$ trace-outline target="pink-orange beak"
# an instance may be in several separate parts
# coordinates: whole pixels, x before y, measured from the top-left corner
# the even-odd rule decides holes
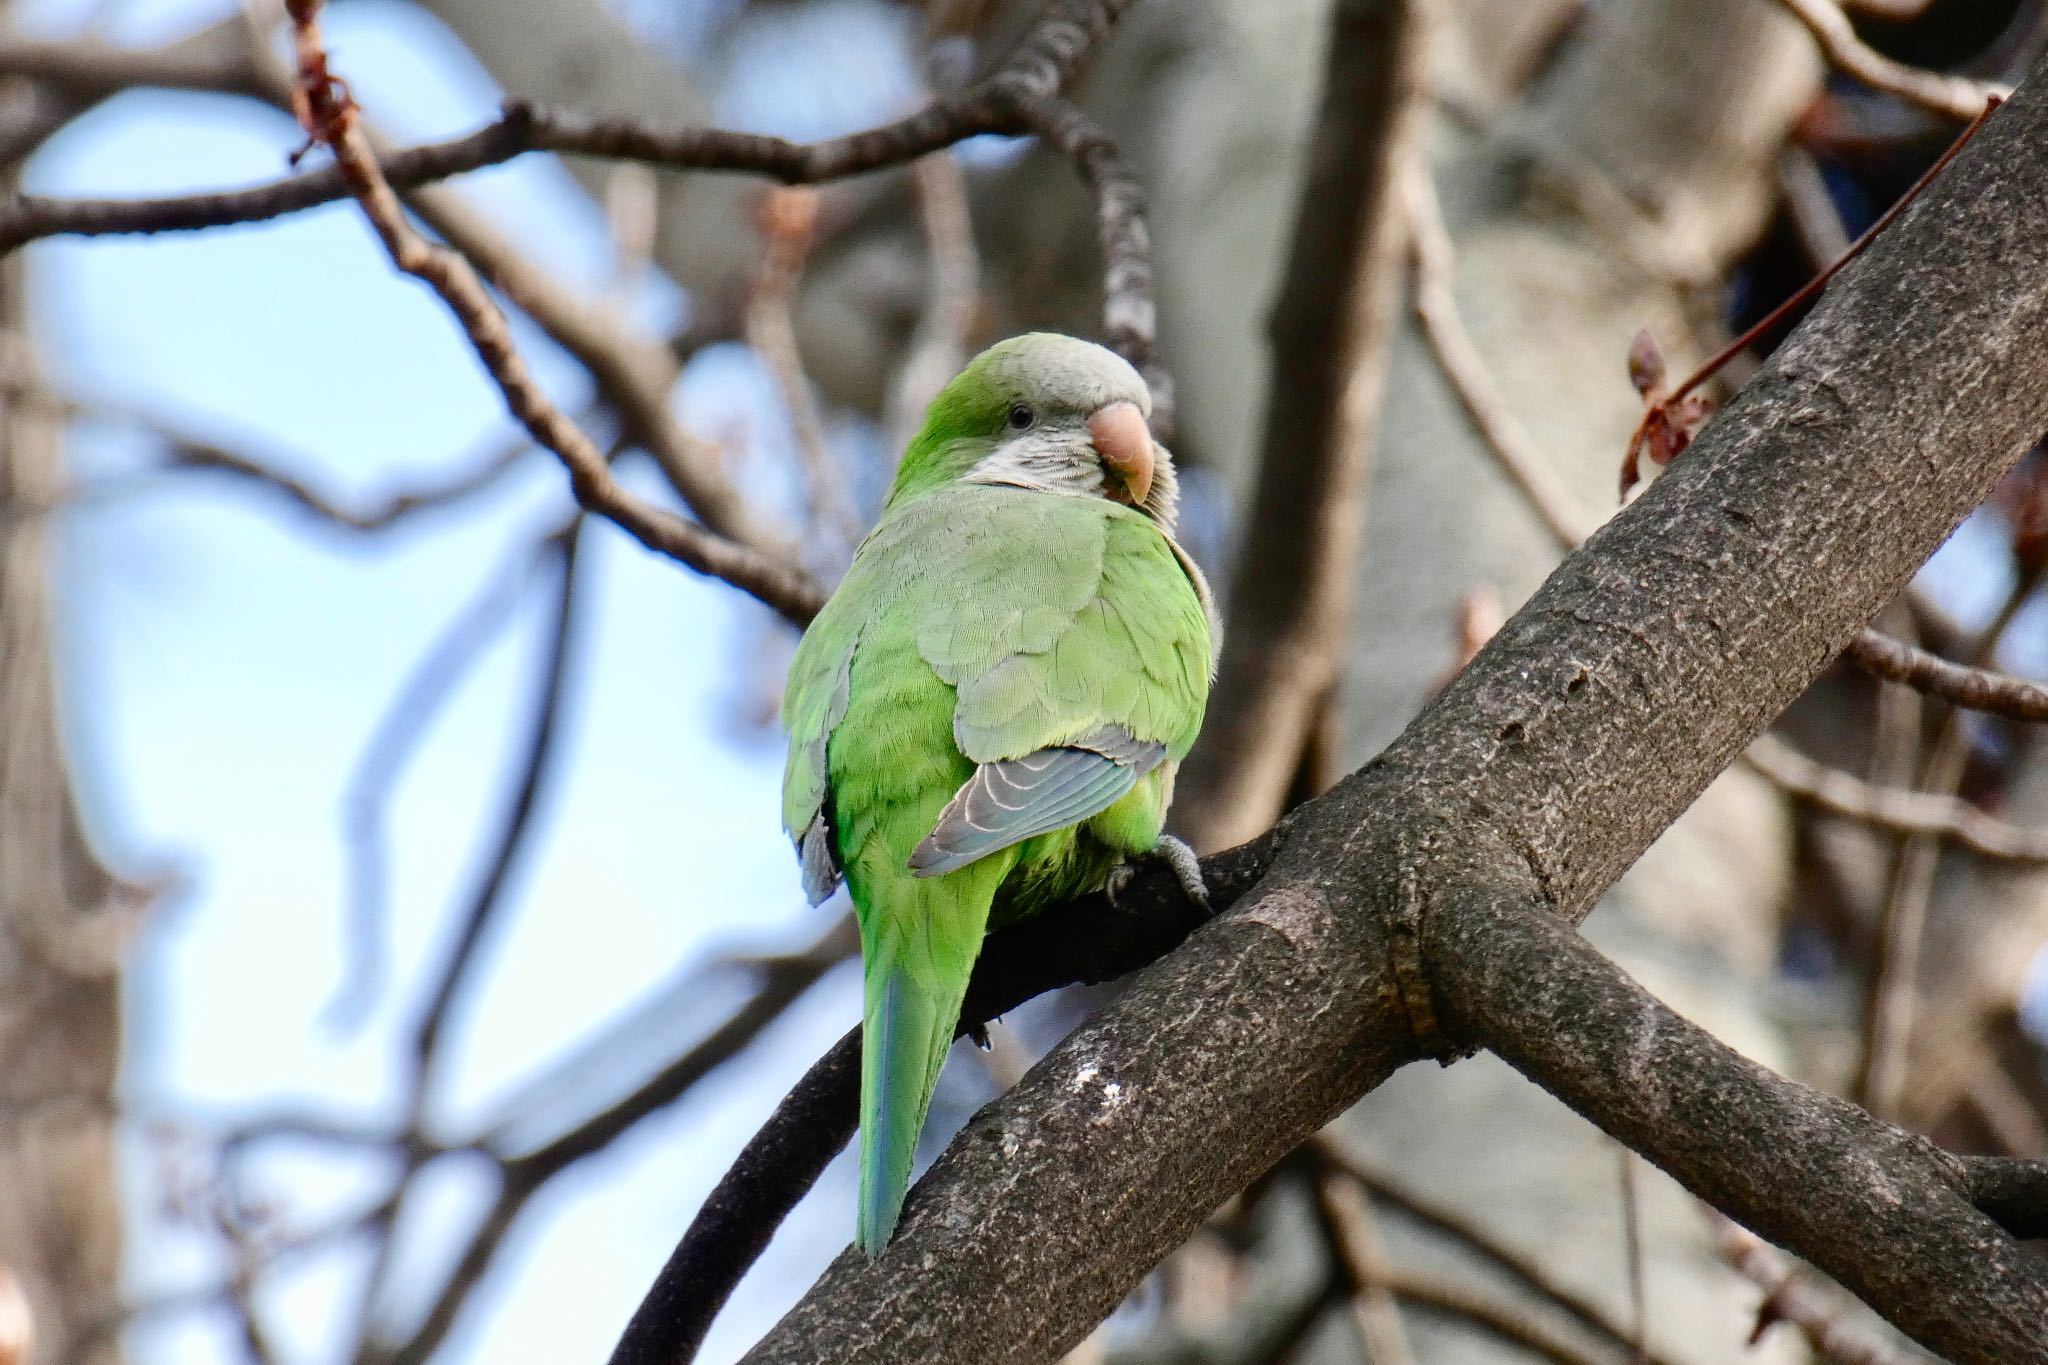
[[[1118,401],[1101,408],[1090,417],[1088,423],[1092,443],[1114,485],[1108,493],[1114,499],[1135,506],[1143,505],[1149,493],[1154,474],[1153,442],[1145,418],[1132,402]]]

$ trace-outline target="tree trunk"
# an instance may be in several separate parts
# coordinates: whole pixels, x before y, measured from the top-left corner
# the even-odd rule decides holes
[[[55,674],[50,583],[56,507],[63,494],[60,413],[36,390],[25,326],[24,259],[20,252],[0,263],[0,344],[6,345],[9,388],[0,398],[0,1279],[11,1270],[25,1293],[34,1333],[33,1361],[109,1365],[119,1359],[118,1340],[97,1327],[119,1303],[122,1231],[114,1158],[115,1084],[120,1062],[120,963],[139,897],[98,862],[83,832],[68,780]]]

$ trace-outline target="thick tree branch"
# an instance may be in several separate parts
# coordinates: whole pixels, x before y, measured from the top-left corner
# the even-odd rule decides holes
[[[751,1356],[754,1361],[1047,1358],[1073,1343],[1218,1204],[1403,1062],[1468,1045],[1490,1045],[1714,1203],[1835,1275],[1929,1347],[1961,1362],[2047,1361],[2048,1271],[1972,1205],[1962,1164],[1854,1109],[1754,1067],[1682,1022],[1566,929],[1862,627],[2036,438],[2048,407],[2048,243],[2033,222],[2048,177],[2048,97],[2029,86],[1998,114],[1916,205],[1838,278],[1809,319],[1652,489],[1586,542],[1380,759],[1297,812],[1273,867],[1229,915],[1201,929],[974,1120],[912,1194],[897,1241],[876,1261],[843,1255]]]
[[[855,1027],[812,1065],[721,1177],[629,1323],[612,1357],[612,1365],[661,1365],[692,1359],[720,1309],[786,1217],[856,1131],[861,1031]],[[1071,903],[994,936],[978,961],[963,1008],[959,1032],[966,1035],[1024,1002],[1059,986],[1107,981],[1154,961],[1180,943],[1201,919],[1169,874],[1157,870],[1132,882],[1114,904],[1099,895]],[[1258,840],[1203,861],[1204,874],[1213,910],[1228,908],[1269,866],[1284,834],[1277,830]]]
[[[1657,1163],[1686,1187],[1773,1242],[1794,1248],[1919,1340],[1959,1359],[2018,1362],[2048,1357],[2039,1326],[2048,1310],[2048,1263],[2007,1237],[1978,1210],[1962,1162],[1845,1101],[1786,1081],[1677,1017],[1553,916],[1473,900],[1453,914],[1432,914],[1429,950],[1437,990],[1454,1005],[1447,1020],[1462,1036],[1477,1038],[1564,1101]]]
[[[1339,0],[1330,23],[1321,101],[1297,207],[1288,268],[1269,322],[1276,380],[1268,401],[1257,487],[1230,594],[1231,621],[1201,743],[1181,775],[1173,822],[1197,848],[1224,847],[1243,841],[1278,817],[1332,696],[1348,625],[1374,433],[1379,421],[1388,346],[1402,284],[1404,177],[1418,158],[1434,0]]]

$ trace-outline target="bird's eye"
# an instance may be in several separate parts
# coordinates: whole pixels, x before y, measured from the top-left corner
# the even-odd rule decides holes
[[[1035,421],[1035,412],[1026,404],[1015,404],[1009,410],[1007,416],[1007,426],[1014,431],[1023,431],[1032,427]]]

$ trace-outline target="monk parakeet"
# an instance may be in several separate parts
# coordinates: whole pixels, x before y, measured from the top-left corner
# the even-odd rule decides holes
[[[1184,845],[1161,840],[1174,774],[1200,727],[1214,665],[1212,611],[1204,577],[1173,539],[1178,489],[1169,456],[1147,429],[1151,395],[1137,371],[1108,349],[1068,337],[1036,333],[1002,341],[979,356],[937,396],[904,456],[880,519],[797,647],[782,708],[790,738],[783,811],[814,904],[846,880],[859,924],[865,979],[857,1241],[872,1256],[888,1243],[906,1195],[916,1145],[985,932],[1104,885],[1127,859],[1160,849],[1195,894],[1200,875]]]

